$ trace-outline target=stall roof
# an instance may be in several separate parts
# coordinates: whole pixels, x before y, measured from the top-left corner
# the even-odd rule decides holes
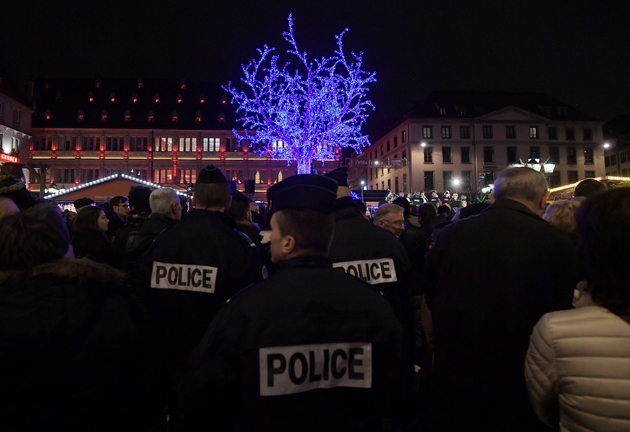
[[[109,197],[118,196],[127,196],[131,187],[141,185],[145,185],[155,189],[165,187],[160,185],[142,180],[125,174],[115,174],[107,177],[82,184],[78,186],[67,189],[62,189],[55,193],[47,194],[44,198],[62,202],[71,202],[84,197],[88,197],[97,202],[105,202]],[[180,191],[181,187],[177,185],[171,186],[181,195],[188,195]]]

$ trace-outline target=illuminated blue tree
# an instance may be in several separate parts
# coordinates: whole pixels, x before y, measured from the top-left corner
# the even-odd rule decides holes
[[[238,90],[229,83],[228,90],[232,97],[232,102],[238,105],[237,112],[243,115],[237,120],[243,124],[244,132],[233,131],[240,144],[244,140],[249,140],[258,147],[259,154],[268,154],[275,159],[284,159],[297,162],[297,173],[311,173],[312,160],[335,159],[342,147],[350,147],[360,153],[362,147],[369,145],[368,137],[361,132],[362,125],[368,117],[367,108],[374,109],[372,103],[365,99],[367,91],[366,85],[376,81],[375,72],[366,72],[361,69],[363,53],[351,53],[354,63],[348,61],[343,51],[342,38],[347,29],[337,36],[337,49],[332,57],[323,57],[312,61],[307,59],[307,54],[299,51],[294,37],[292,15],[288,17],[289,31],[283,33],[283,37],[292,46],[286,52],[299,58],[298,67],[290,71],[290,62],[278,67],[279,55],[270,55],[275,49],[264,45],[263,49],[257,49],[261,59],[252,61],[247,65],[241,65],[245,77],[240,79],[248,88],[248,92]]]

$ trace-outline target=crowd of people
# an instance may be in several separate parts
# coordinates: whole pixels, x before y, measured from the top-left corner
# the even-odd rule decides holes
[[[127,196],[115,196],[103,207],[86,198],[75,201],[76,212],[62,212],[55,202],[29,198],[19,167],[7,165],[0,174],[0,430],[139,431],[253,430],[382,431],[630,431],[630,267],[630,187],[611,188],[591,178],[577,185],[574,199],[547,204],[549,193],[545,176],[528,168],[508,168],[496,178],[491,202],[460,206],[456,211],[446,202],[425,202],[417,206],[403,196],[380,206],[369,221],[364,203],[352,199],[345,166],[323,175],[293,175],[268,189],[268,206],[260,208],[245,195],[231,196],[227,179],[213,164],[199,171],[190,204],[169,188],[132,187]]]

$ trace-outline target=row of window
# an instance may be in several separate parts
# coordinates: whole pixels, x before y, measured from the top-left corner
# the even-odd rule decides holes
[[[619,152],[619,163],[622,164],[627,163],[630,159],[630,150],[627,150]],[[617,155],[613,154],[612,155],[606,156],[605,157],[605,166],[607,167],[612,166],[616,166],[617,164]]]
[[[111,151],[124,151],[125,138],[121,136],[111,136],[105,137],[104,148],[101,145],[101,137],[82,137],[81,142],[81,149],[88,151],[98,151],[102,150]],[[78,150],[79,137],[73,136],[57,136],[57,150],[62,151],[71,151]],[[221,138],[211,138],[207,137],[201,139],[201,151],[206,152],[219,152],[221,148]],[[148,151],[148,137],[129,137],[128,141],[129,145],[129,151]],[[154,151],[158,152],[163,151],[173,151],[173,146],[174,138],[170,137],[155,137],[154,144],[155,142]],[[53,150],[53,136],[34,137],[33,150]],[[197,138],[181,137],[179,140],[178,150],[184,152],[196,152],[198,148],[197,145]],[[225,139],[226,151],[231,151],[231,139]]]
[[[13,126],[18,127],[20,126],[21,116],[21,111],[18,109],[14,109],[13,112],[13,116],[12,120],[13,122]],[[3,102],[0,102],[0,120],[1,122],[4,118],[4,106]]]
[[[484,139],[491,139],[495,138],[495,125],[482,125],[482,135]],[[434,139],[433,126],[426,125],[422,127],[422,139]],[[517,139],[516,127],[509,125],[505,127],[505,139]],[[449,139],[453,138],[452,130],[452,126],[444,125],[441,128],[441,139]],[[459,135],[460,139],[470,139],[470,126],[462,126],[459,126]],[[540,139],[540,131],[538,126],[529,126],[529,139]],[[582,131],[582,139],[585,141],[593,141],[593,133],[592,128],[585,127]],[[558,140],[558,127],[548,127],[548,140]],[[566,140],[571,141],[575,140],[575,128],[570,127],[565,129],[565,134]]]
[[[446,190],[467,192],[475,189],[472,180],[472,171],[462,171],[457,175],[452,171],[442,171],[442,189]],[[394,189],[392,189],[392,180],[388,179],[380,182],[375,182],[369,186],[372,189],[390,190],[399,194],[412,192],[407,190],[407,179],[406,174],[403,174],[403,186],[400,190],[399,177],[394,177]],[[435,190],[435,171],[423,171],[424,190]],[[479,179],[485,184],[490,184],[494,182],[494,171],[486,171],[480,174]],[[549,177],[550,186],[555,187],[561,184],[561,172],[555,172]],[[579,171],[569,170],[567,173],[567,183],[571,184],[579,181]],[[595,171],[589,169],[584,172],[584,178],[595,178]]]
[[[521,159],[525,162],[531,157],[540,158],[540,147],[536,146],[531,146],[529,155],[518,155],[516,146],[506,146],[507,158],[507,163],[516,163]],[[495,163],[495,151],[493,146],[483,146],[483,163]],[[577,164],[577,147],[566,147],[566,164],[571,165]],[[584,160],[584,164],[589,165],[594,164],[594,149],[591,147],[583,147]],[[549,162],[556,164],[560,163],[560,147],[549,147]],[[442,163],[453,163],[453,155],[451,147],[442,147]],[[433,147],[428,146],[423,148],[424,158],[424,163],[434,163],[433,156]],[[470,152],[470,147],[461,147],[461,163],[471,163]]]

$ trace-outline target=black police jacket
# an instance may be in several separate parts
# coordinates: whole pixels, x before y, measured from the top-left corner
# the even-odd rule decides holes
[[[266,277],[266,272],[256,247],[234,229],[231,220],[222,213],[214,211],[192,209],[184,221],[171,227],[158,236],[146,255],[148,278],[145,293],[152,325],[152,336],[158,348],[157,355],[162,356],[170,375],[174,374],[183,363],[191,350],[201,339],[214,315],[226,300],[241,289]]]
[[[183,429],[196,430],[318,430],[381,430],[384,418],[395,419],[410,386],[411,364],[407,356],[403,329],[382,294],[371,286],[334,269],[325,257],[303,257],[281,263],[276,274],[265,282],[245,290],[234,297],[219,311],[199,346],[195,349],[179,389],[179,403],[187,423]]]
[[[348,274],[364,280],[382,291],[390,303],[395,314],[404,323],[410,334],[414,334],[414,328],[411,305],[409,297],[411,285],[412,270],[407,253],[402,243],[390,232],[367,221],[351,198],[345,197],[337,200],[335,208],[335,232],[331,246],[329,256],[335,267],[343,268]]]

